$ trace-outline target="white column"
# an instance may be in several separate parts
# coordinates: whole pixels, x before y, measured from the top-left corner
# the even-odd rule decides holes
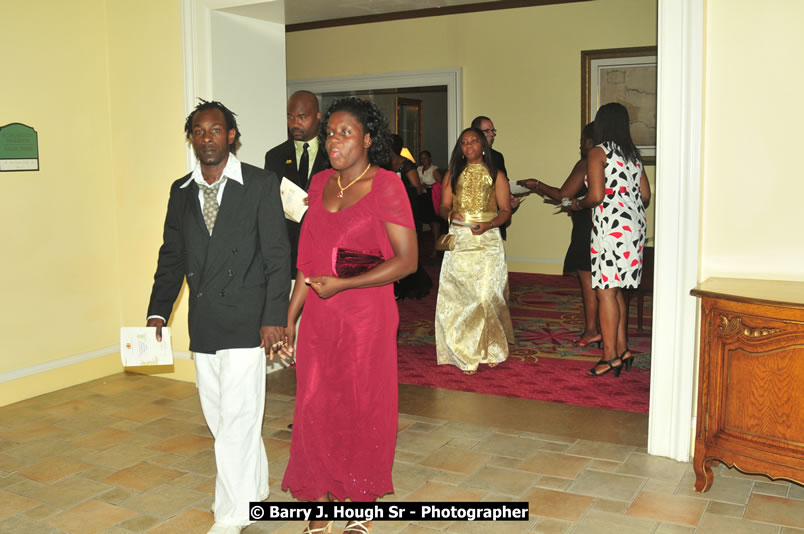
[[[693,429],[693,409],[695,402],[696,324],[697,302],[688,292],[697,284],[699,244],[702,122],[703,32],[704,11],[703,0],[658,0],[658,114],[656,184],[655,277],[648,452],[682,461],[690,460]]]

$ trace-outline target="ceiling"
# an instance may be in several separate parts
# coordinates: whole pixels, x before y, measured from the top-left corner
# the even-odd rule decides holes
[[[243,5],[221,9],[226,12],[287,25],[287,31],[299,30],[366,22],[373,22],[395,18],[408,18],[473,11],[480,11],[580,1],[587,0],[278,0],[263,2],[243,1]]]

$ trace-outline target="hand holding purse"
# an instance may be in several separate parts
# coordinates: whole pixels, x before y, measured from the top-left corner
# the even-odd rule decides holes
[[[348,278],[359,275],[372,269],[385,261],[380,250],[376,249],[368,250],[362,250],[338,248],[333,250],[333,270],[338,278]]]
[[[454,250],[456,242],[456,235],[447,233],[442,235],[438,239],[435,244],[435,249],[439,251],[450,251]]]

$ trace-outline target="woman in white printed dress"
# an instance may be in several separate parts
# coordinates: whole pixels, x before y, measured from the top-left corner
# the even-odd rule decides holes
[[[603,358],[587,371],[587,376],[598,377],[611,371],[618,378],[623,368],[630,371],[634,356],[628,349],[626,328],[627,310],[622,288],[638,288],[641,279],[643,249],[646,236],[646,218],[645,209],[650,199],[650,189],[639,152],[631,139],[629,115],[625,107],[617,103],[609,103],[599,108],[594,121],[594,138],[596,146],[588,153],[587,194],[583,199],[572,199],[572,210],[593,208],[593,222],[590,252],[591,256],[592,284],[598,298],[600,323],[603,340]]]

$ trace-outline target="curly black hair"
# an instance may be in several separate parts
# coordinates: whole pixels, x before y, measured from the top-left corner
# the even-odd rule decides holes
[[[388,122],[377,106],[373,102],[354,97],[345,97],[334,102],[329,108],[321,122],[319,137],[321,143],[326,143],[326,130],[330,117],[335,113],[343,111],[352,114],[361,124],[364,132],[369,134],[371,141],[371,145],[368,150],[368,160],[370,164],[383,166],[389,162],[391,158],[392,139],[388,129]]]
[[[471,132],[478,136],[481,143],[483,154],[483,162],[488,169],[493,182],[496,182],[497,174],[497,170],[491,155],[491,148],[482,130],[474,127],[469,127],[462,131],[453,149],[449,163],[449,171],[451,175],[451,185],[453,192],[456,191],[457,185],[461,174],[468,164],[462,150],[462,139],[464,135]]]
[[[199,98],[200,103],[195,108],[187,117],[184,128],[187,139],[191,141],[193,118],[199,112],[209,109],[217,109],[221,111],[226,121],[227,130],[235,129],[235,138],[228,148],[234,155],[241,145],[240,140],[241,133],[238,128],[235,113],[231,111],[219,101],[209,101]]]

